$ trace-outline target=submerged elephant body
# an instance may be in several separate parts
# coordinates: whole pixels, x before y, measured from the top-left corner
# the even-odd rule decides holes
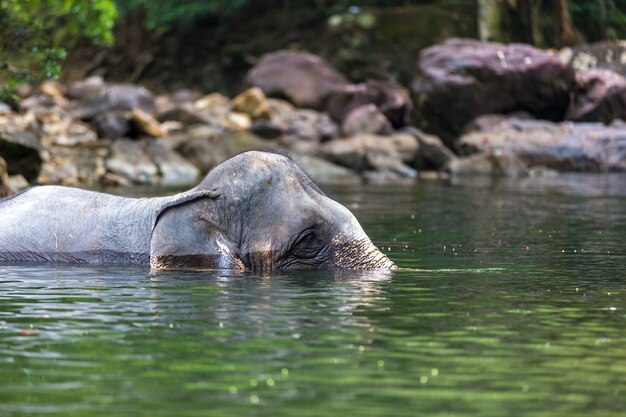
[[[351,213],[344,207],[325,196],[301,169],[287,157],[267,152],[246,152],[228,160],[210,172],[200,184],[187,192],[168,197],[146,198],[128,198],[60,186],[35,187],[0,202],[0,261],[144,264],[154,269],[198,269],[217,268],[262,270],[273,269],[390,269],[396,266],[373,245]]]

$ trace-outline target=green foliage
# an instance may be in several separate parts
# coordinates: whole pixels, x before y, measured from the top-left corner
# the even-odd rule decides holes
[[[166,31],[174,21],[190,20],[196,17],[208,14],[230,15],[249,2],[246,0],[117,0],[119,10],[122,14],[127,13],[136,8],[141,7],[146,11],[146,24],[149,29],[154,29],[160,31]]]
[[[0,99],[9,99],[17,86],[22,83],[31,82],[58,77],[61,71],[61,63],[66,55],[66,49],[72,47],[80,39],[86,38],[96,43],[108,45],[113,42],[112,28],[117,17],[117,10],[114,0],[1,0],[0,8]]]

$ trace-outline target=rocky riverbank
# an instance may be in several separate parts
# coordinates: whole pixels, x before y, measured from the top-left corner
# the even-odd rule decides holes
[[[534,175],[557,171],[626,171],[626,81],[623,74],[607,69],[578,70],[555,55],[526,45],[505,45],[456,38],[423,50],[418,61],[418,71],[410,90],[388,77],[355,84],[317,56],[305,52],[279,51],[263,56],[246,76],[250,88],[233,98],[183,89],[159,96],[141,86],[109,83],[97,77],[63,84],[51,81],[21,90],[19,102],[0,105],[0,193],[5,194],[33,184],[63,184],[84,186],[146,184],[189,184],[224,160],[248,149],[274,149],[289,153],[318,181],[413,181],[420,176],[472,175],[511,176]]]

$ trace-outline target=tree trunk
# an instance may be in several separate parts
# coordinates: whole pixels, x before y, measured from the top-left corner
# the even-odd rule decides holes
[[[486,41],[501,40],[500,25],[501,12],[500,5],[498,0],[477,0],[478,4],[478,23],[479,39],[482,41]]]
[[[555,0],[555,8],[557,12],[559,25],[558,26],[560,30],[558,39],[557,44],[561,47],[575,45],[576,39],[569,9],[568,0]]]

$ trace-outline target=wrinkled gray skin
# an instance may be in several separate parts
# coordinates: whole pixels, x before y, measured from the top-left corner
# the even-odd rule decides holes
[[[133,263],[149,265],[153,270],[222,268],[259,270],[280,269],[392,269],[396,266],[373,245],[353,215],[343,206],[325,196],[301,169],[287,157],[266,152],[246,152],[230,159],[212,170],[199,185],[189,191],[169,197],[133,199],[66,187],[52,186],[35,187],[0,202],[0,261],[27,261],[124,264]]]

